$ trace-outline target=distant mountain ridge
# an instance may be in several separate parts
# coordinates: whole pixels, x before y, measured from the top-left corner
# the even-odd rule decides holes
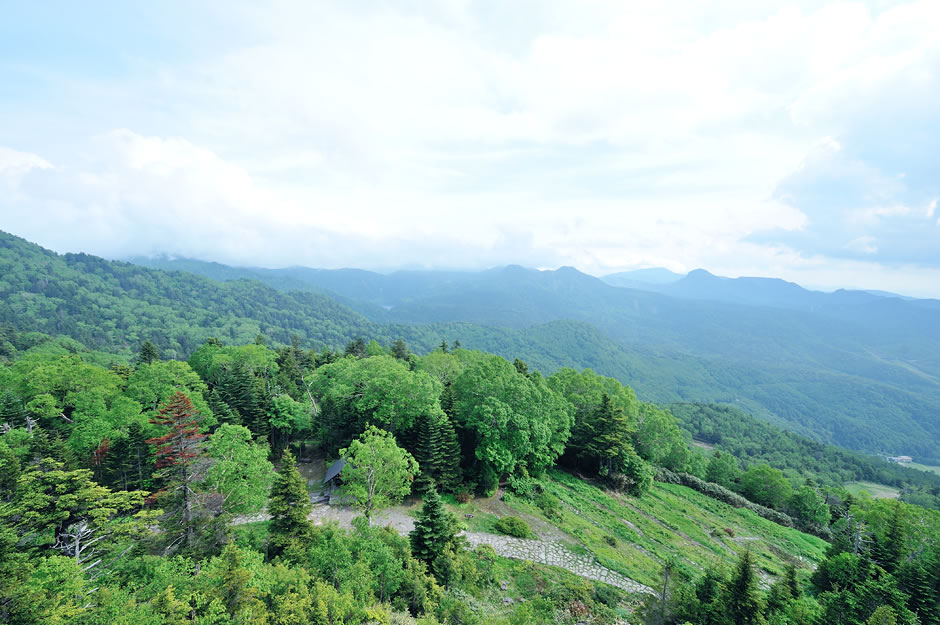
[[[722,278],[699,269],[670,283],[646,284],[642,290],[618,287],[569,267],[547,272],[511,265],[480,272],[397,272],[387,275],[357,270],[317,270],[297,268],[258,271],[257,278],[282,289],[285,280],[304,283],[304,288],[328,294],[380,324],[467,324],[465,328],[489,328],[485,341],[465,343],[505,354],[507,341],[520,353],[533,351],[520,343],[521,333],[538,346],[538,359],[553,351],[553,362],[565,362],[564,350],[552,349],[556,343],[577,354],[580,344],[562,335],[566,332],[588,336],[567,323],[587,324],[601,331],[589,339],[596,353],[606,353],[602,373],[617,376],[652,401],[712,401],[736,404],[798,432],[859,450],[902,452],[936,459],[940,452],[940,307],[938,300],[907,300],[859,291],[818,292],[781,280],[762,278]],[[599,347],[606,337],[612,340],[610,348]],[[494,339],[495,328],[504,338]]]

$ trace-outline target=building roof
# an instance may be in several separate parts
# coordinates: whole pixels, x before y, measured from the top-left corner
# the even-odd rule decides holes
[[[333,463],[328,469],[326,473],[325,477],[323,481],[325,484],[333,479],[339,475],[345,465],[345,461],[341,458]]]

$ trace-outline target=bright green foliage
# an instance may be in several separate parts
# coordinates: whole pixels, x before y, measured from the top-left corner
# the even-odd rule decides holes
[[[353,440],[348,447],[340,451],[340,455],[346,461],[341,473],[343,483],[341,489],[342,495],[352,499],[355,506],[361,510],[368,520],[375,511],[400,500],[410,492],[413,479],[418,470],[418,464],[408,452],[398,446],[391,434],[374,426],[370,426],[358,439]]]
[[[830,521],[830,510],[823,497],[816,488],[808,485],[803,485],[793,493],[787,504],[787,512],[803,527],[809,528],[818,527],[827,527]]]
[[[541,376],[526,376],[518,373],[511,363],[499,357],[480,354],[476,354],[474,363],[466,368],[453,383],[457,399],[456,412],[460,426],[472,436],[476,459],[497,476],[515,473],[537,475],[551,465],[563,451],[570,432],[571,405],[557,393],[551,390]]]
[[[740,474],[740,470],[738,466],[736,458],[731,454],[720,450],[716,450],[709,460],[706,471],[705,480],[716,483],[726,488],[732,489],[736,480]]]
[[[294,456],[286,450],[282,456],[280,466],[271,488],[270,500],[268,504],[268,512],[271,516],[268,555],[272,558],[281,556],[291,560],[299,559],[313,540],[313,527],[307,518],[312,508],[304,479],[297,470]]]
[[[872,614],[870,618],[866,621],[865,625],[897,625],[897,618],[893,610],[890,606],[882,605],[877,608]]]
[[[121,538],[145,536],[159,511],[142,511],[146,491],[113,491],[92,481],[91,471],[84,469],[70,471],[64,470],[62,464],[51,459],[46,459],[22,473],[18,478],[14,498],[2,515],[20,535],[23,544],[39,546],[48,551],[56,551],[72,559],[83,568],[97,568],[109,553],[115,541]]]
[[[407,365],[391,356],[380,355],[368,358],[344,358],[317,369],[311,377],[311,390],[321,403],[321,430],[328,449],[335,449],[346,444],[365,429],[367,425],[375,425],[397,434],[410,430],[422,416],[442,416],[439,404],[441,385],[425,372],[412,372]]]
[[[792,487],[781,471],[766,464],[761,464],[750,467],[740,478],[740,484],[741,492],[750,500],[774,509],[781,509],[790,498],[792,493]]]
[[[250,431],[243,426],[223,424],[209,437],[206,450],[213,463],[208,469],[205,487],[219,494],[222,498],[218,511],[230,514],[245,514],[259,511],[264,508],[274,475],[273,466],[267,459],[269,450],[267,445],[253,442]]]
[[[126,395],[143,406],[144,410],[156,412],[159,406],[177,392],[187,394],[206,427],[214,426],[214,418],[205,400],[208,390],[206,385],[187,363],[176,361],[156,361],[150,364],[140,364],[127,382]]]
[[[560,370],[547,379],[549,386],[561,394],[574,408],[571,436],[567,444],[567,453],[578,460],[578,465],[606,476],[614,472],[635,472],[637,466],[634,460],[633,439],[636,432],[639,404],[632,390],[614,379],[597,375],[589,369],[579,372],[566,368]]]
[[[529,538],[534,535],[529,526],[523,519],[512,516],[503,516],[494,523],[494,529],[498,532],[507,535],[519,538]]]
[[[689,454],[688,445],[674,417],[662,409],[650,404],[644,404],[639,407],[638,415],[639,425],[636,433],[634,446],[638,454],[647,461],[677,471],[684,470]]]

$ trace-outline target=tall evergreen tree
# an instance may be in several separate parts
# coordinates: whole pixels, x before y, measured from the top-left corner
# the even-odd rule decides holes
[[[439,418],[431,415],[422,415],[419,419],[414,450],[414,456],[418,463],[419,471],[413,483],[413,487],[416,492],[424,493],[433,488],[440,477],[443,458],[442,453],[443,449],[441,435],[441,426]]]
[[[621,408],[613,405],[609,395],[605,393],[600,404],[592,416],[589,429],[591,435],[584,441],[583,454],[591,458],[596,465],[599,474],[606,475],[619,469],[616,465],[618,459],[624,456],[628,451],[632,450],[631,439],[632,430],[629,419]]]
[[[299,559],[313,540],[313,527],[307,517],[312,509],[305,481],[297,470],[294,456],[288,450],[283,453],[280,466],[271,489],[268,511],[272,518],[270,523],[268,552],[269,558],[282,557],[293,560]]]
[[[153,424],[168,427],[169,431],[163,436],[148,439],[147,442],[155,447],[157,460],[157,476],[167,480],[164,491],[179,502],[179,517],[183,532],[180,538],[187,547],[191,547],[194,541],[196,493],[194,488],[196,481],[196,467],[203,454],[203,442],[206,436],[201,433],[196,421],[198,414],[189,398],[178,390],[159,410],[157,415],[149,421]],[[172,550],[178,543],[178,539],[170,540],[168,548]]]
[[[906,537],[906,525],[900,501],[895,500],[892,513],[883,536],[876,535],[872,548],[874,560],[889,572],[894,572],[900,563],[903,555]]]
[[[757,576],[754,570],[753,557],[748,549],[741,556],[729,581],[726,586],[722,602],[730,625],[748,625],[760,623],[762,608]]]
[[[160,360],[160,353],[154,344],[147,339],[142,345],[138,353],[136,360],[136,364],[151,364],[155,361]]]
[[[455,492],[462,482],[461,467],[461,452],[455,428],[451,417],[446,414],[440,424],[440,463],[438,477],[438,487],[445,492]]]
[[[450,512],[445,509],[436,489],[432,487],[428,489],[425,495],[422,508],[418,515],[414,528],[409,536],[413,556],[431,566],[437,558],[443,555],[454,546],[457,533],[457,525],[456,520]]]

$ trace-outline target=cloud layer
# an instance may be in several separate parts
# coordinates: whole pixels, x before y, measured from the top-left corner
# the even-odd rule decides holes
[[[415,3],[311,3],[172,5],[158,15],[137,15],[130,9],[43,41],[44,22],[71,19],[19,10],[17,29],[36,32],[37,44],[0,47],[0,84],[20,86],[0,102],[0,227],[62,251],[81,250],[113,257],[162,252],[253,265],[485,267],[509,262],[548,267],[571,264],[596,274],[645,264],[685,270],[700,266],[729,275],[777,275],[811,284],[864,286],[940,295],[940,194],[934,152],[940,126],[940,6],[935,2],[810,3],[774,8],[743,1],[711,6],[680,0],[643,8],[617,1],[501,3],[451,1],[428,9]]]

